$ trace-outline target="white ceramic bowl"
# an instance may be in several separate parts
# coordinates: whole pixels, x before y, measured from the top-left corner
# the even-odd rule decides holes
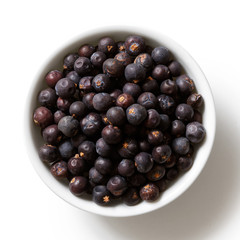
[[[127,27],[108,27],[83,33],[78,37],[69,42],[50,56],[44,65],[40,66],[40,70],[32,84],[27,101],[25,125],[25,132],[26,144],[30,159],[37,173],[49,188],[65,201],[78,208],[86,211],[101,215],[115,217],[125,217],[143,214],[161,208],[175,199],[188,189],[190,185],[194,182],[202,170],[207,161],[213,145],[216,125],[215,112],[213,97],[208,83],[203,73],[198,65],[192,57],[180,46],[170,38],[156,31],[150,31],[146,29]],[[43,143],[39,129],[34,124],[32,120],[32,115],[34,110],[37,106],[37,95],[40,89],[46,87],[44,77],[47,72],[53,69],[61,69],[63,57],[68,53],[76,51],[81,44],[88,43],[96,44],[99,39],[104,36],[111,36],[117,41],[124,40],[127,36],[133,34],[140,35],[145,38],[146,43],[154,47],[162,45],[170,49],[174,56],[181,64],[187,73],[194,81],[198,92],[202,94],[205,102],[203,113],[203,123],[206,129],[207,134],[205,139],[199,148],[195,157],[193,167],[176,181],[173,185],[162,194],[158,200],[152,203],[147,202],[143,202],[133,207],[131,207],[121,204],[115,206],[105,207],[98,206],[89,199],[77,197],[70,193],[68,187],[55,179],[51,174],[48,168],[43,164],[38,155],[38,149]]]

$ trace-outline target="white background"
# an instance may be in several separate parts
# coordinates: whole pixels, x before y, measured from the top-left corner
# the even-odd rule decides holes
[[[0,108],[1,112],[0,123],[0,175],[1,181],[0,208],[0,239],[59,239],[87,239],[91,240],[108,239],[163,239],[206,240],[239,239],[240,211],[240,149],[239,145],[240,115],[240,59],[240,36],[239,31],[240,15],[238,1],[181,1],[177,0],[153,1],[113,1],[69,1],[23,1],[1,1],[0,12],[0,64],[1,68],[0,83]],[[157,30],[173,38],[188,51],[197,61],[205,73],[212,88],[216,104],[217,118],[217,130],[215,143],[209,160],[201,175],[186,193],[167,206],[152,213],[137,217],[118,219],[97,216],[76,209],[66,203],[49,190],[42,182],[33,169],[27,155],[27,148],[24,144],[23,120],[25,107],[25,99],[30,85],[39,67],[54,50],[72,38],[91,28],[101,27],[108,25],[135,25]]]

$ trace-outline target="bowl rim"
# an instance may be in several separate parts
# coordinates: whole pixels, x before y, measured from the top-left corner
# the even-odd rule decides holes
[[[203,72],[198,64],[194,59],[185,49],[172,39],[164,34],[160,32],[150,29],[145,29],[138,26],[107,26],[105,27],[93,28],[89,30],[85,31],[74,37],[70,39],[64,44],[58,47],[51,53],[40,67],[33,79],[34,79],[29,88],[28,93],[26,99],[24,122],[26,149],[30,160],[35,170],[44,183],[58,196],[73,206],[79,209],[89,212],[104,216],[113,217],[127,217],[141,215],[156,210],[165,206],[170,203],[176,199],[186,191],[196,180],[202,171],[210,155],[213,145],[215,137],[216,129],[216,113],[214,100],[211,88]],[[31,124],[32,118],[31,105],[32,103],[34,89],[39,77],[47,67],[53,58],[58,54],[68,47],[71,47],[76,41],[80,41],[84,38],[89,38],[92,36],[100,34],[103,36],[113,33],[120,33],[122,32],[126,32],[134,34],[143,35],[147,35],[150,39],[154,39],[161,38],[161,41],[166,42],[166,41],[175,47],[179,51],[185,55],[198,72],[204,80],[208,87],[209,95],[212,98],[207,100],[211,102],[213,112],[212,113],[212,121],[213,125],[211,129],[211,138],[208,143],[209,145],[208,150],[205,154],[205,160],[195,173],[191,181],[186,183],[186,184],[182,189],[175,194],[169,195],[168,201],[163,204],[151,204],[151,207],[149,207],[140,211],[131,211],[132,207],[127,211],[124,211],[120,214],[116,214],[114,210],[110,213],[104,210],[107,208],[99,206],[99,208],[92,210],[91,208],[87,209],[72,202],[62,191],[58,191],[52,187],[48,181],[44,177],[37,167],[32,158],[34,151],[33,141],[31,133],[31,128],[29,124]],[[30,121],[29,116],[31,116],[31,120]],[[28,151],[30,147],[31,151]],[[209,135],[209,131],[207,134]]]

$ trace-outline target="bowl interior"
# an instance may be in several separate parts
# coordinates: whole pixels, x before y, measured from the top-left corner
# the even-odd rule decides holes
[[[117,28],[100,29],[84,34],[65,46],[52,56],[40,70],[33,82],[32,87],[30,90],[27,102],[26,137],[29,156],[32,163],[35,169],[41,178],[50,189],[63,199],[74,206],[87,211],[107,216],[120,217],[137,215],[152,211],[161,207],[172,201],[180,195],[193,183],[203,168],[208,158],[213,144],[215,133],[215,112],[213,99],[210,88],[206,79],[200,68],[192,58],[185,50],[172,40],[162,34],[134,28],[134,30],[125,28]],[[143,202],[136,206],[132,207],[121,204],[105,207],[98,206],[91,201],[88,196],[83,198],[74,196],[70,192],[66,183],[58,181],[52,176],[47,166],[40,161],[38,154],[38,149],[43,143],[39,129],[34,124],[32,120],[32,114],[34,110],[38,105],[37,100],[37,96],[40,90],[47,87],[44,80],[46,73],[53,69],[57,69],[61,70],[63,59],[68,53],[77,51],[80,45],[86,43],[90,43],[96,45],[99,39],[104,36],[111,36],[117,41],[123,40],[128,36],[134,34],[144,36],[147,44],[154,47],[162,45],[170,49],[175,59],[179,61],[187,73],[194,81],[198,92],[202,94],[205,102],[203,109],[203,125],[205,126],[207,134],[204,141],[197,150],[195,155],[193,167],[188,172],[183,175],[163,193],[159,199],[153,203]]]

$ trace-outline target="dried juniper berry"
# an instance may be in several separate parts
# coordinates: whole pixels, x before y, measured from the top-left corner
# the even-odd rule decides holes
[[[105,185],[98,185],[93,188],[92,195],[92,200],[97,204],[103,206],[110,204],[112,200],[112,196],[111,193],[110,193]]]
[[[106,111],[113,105],[113,100],[111,96],[110,95],[110,94],[102,92],[103,93],[100,93],[96,94],[93,98],[93,105],[94,109],[101,112]]]
[[[170,157],[172,153],[172,151],[169,145],[161,145],[156,147],[155,147],[152,152],[152,156],[155,161],[156,162],[160,164],[161,164],[167,161]]]
[[[139,104],[134,104],[130,106],[129,106],[126,111],[126,114],[128,122],[133,125],[138,125],[142,123],[145,119],[147,116],[147,112],[145,108]]]
[[[113,164],[111,160],[108,158],[104,158],[100,156],[100,157],[97,158],[94,164],[95,169],[100,173],[104,175],[109,174],[111,174],[113,168]]]
[[[114,59],[116,59],[121,63],[122,63],[124,67],[125,67],[131,63],[133,62],[132,57],[130,55],[125,52],[121,52],[119,53],[116,55],[115,55]]]
[[[165,168],[163,166],[155,164],[151,170],[146,174],[147,179],[150,181],[157,181],[163,178],[165,174]]]
[[[119,95],[116,101],[116,105],[125,109],[127,108],[134,103],[134,99],[130,94],[126,93],[123,93]]]
[[[114,175],[116,176],[111,177],[107,183],[107,188],[113,195],[118,197],[119,196],[120,196],[126,191],[127,187],[127,183],[124,177],[118,175]]]
[[[92,84],[93,76],[84,76],[86,77],[82,77],[79,82],[79,89],[85,93],[91,92],[93,89]]]
[[[93,104],[93,97],[94,97],[96,93],[92,92],[85,94],[82,99],[83,102],[89,110],[93,110],[94,109]]]
[[[176,164],[177,169],[181,172],[185,172],[189,170],[192,167],[193,163],[193,159],[190,157],[183,156],[179,158]]]
[[[123,109],[123,108],[116,106],[117,107],[113,107],[109,108],[106,114],[106,116],[110,124],[117,126],[121,126],[125,123],[126,119],[126,115],[124,110]]]
[[[154,48],[151,54],[152,59],[153,59],[156,64],[163,64],[165,65],[169,63],[171,58],[171,56],[170,52],[166,47],[160,46],[155,48]]]
[[[144,126],[151,129],[152,127],[152,129],[158,127],[161,121],[161,118],[158,112],[154,109],[151,109],[147,110],[147,117],[145,121],[144,122]]]
[[[108,58],[108,59],[104,61],[103,66],[103,72],[109,76],[112,77],[117,77],[117,78],[122,76],[123,74],[124,68],[123,64],[116,59],[110,58]]]
[[[187,99],[187,104],[191,106],[194,109],[196,109],[202,106],[203,102],[203,100],[202,95],[195,93],[191,94]]]
[[[71,142],[71,140],[67,139],[65,140],[64,140],[59,144],[58,148],[60,155],[63,159],[69,159],[77,153],[77,149],[75,148]]]
[[[166,80],[165,80],[161,83],[160,88],[161,92],[164,94],[171,95],[175,95],[177,93],[178,89],[175,81],[171,80],[172,79],[168,79]]]
[[[146,72],[145,68],[142,65],[138,64],[132,63],[128,65],[127,65],[124,72],[125,77],[128,82],[131,82],[136,83],[140,82],[144,80],[146,76]]]
[[[88,136],[92,136],[100,132],[101,126],[102,125],[101,122],[102,120],[100,115],[96,113],[92,112],[91,112],[83,118],[80,122],[81,129],[84,134]]]
[[[140,54],[135,58],[134,63],[142,65],[147,71],[151,69],[153,64],[153,62],[151,56],[147,53],[142,53],[144,54]]]
[[[72,117],[79,118],[83,117],[84,116],[86,112],[86,108],[85,104],[81,101],[77,101],[73,102],[70,106],[69,111],[70,115],[72,115]]]
[[[145,92],[149,92],[156,93],[158,92],[159,86],[156,80],[150,76],[148,77],[143,81],[141,86],[143,91]]]
[[[109,37],[104,37],[100,39],[98,43],[98,51],[100,51],[106,54],[106,55],[110,55],[116,53],[117,49],[117,45],[113,39]]]
[[[106,54],[100,51],[97,51],[92,54],[90,59],[93,66],[97,68],[102,68],[103,63],[107,58]]]
[[[96,151],[95,143],[91,141],[85,140],[87,141],[85,141],[80,144],[78,148],[79,156],[83,159],[87,161],[89,163],[94,163],[95,160],[97,156]]]
[[[153,166],[153,160],[152,156],[148,153],[144,152],[140,152],[140,153],[136,155],[134,159],[136,168],[137,168],[137,171],[141,173],[146,173],[151,170],[151,169]]]
[[[40,159],[44,162],[50,164],[57,161],[59,158],[59,154],[57,148],[54,146],[46,144],[45,144],[39,148],[39,153],[38,151]]]
[[[133,206],[138,204],[141,200],[138,189],[131,187],[133,188],[128,188],[128,189],[124,194],[122,197],[123,201],[123,203],[129,206]]]
[[[171,155],[163,165],[165,168],[173,168],[171,167],[175,166],[176,162],[177,162],[177,158],[175,154],[172,153]]]
[[[111,146],[107,143],[105,142],[103,138],[101,138],[97,140],[96,143],[96,150],[97,154],[98,154],[103,157],[109,157],[111,154]]]
[[[79,154],[74,155],[76,156],[70,158],[68,161],[67,166],[70,173],[74,176],[82,175],[85,170],[87,169],[87,165],[86,161],[82,158],[81,158]]]
[[[72,104],[73,100],[72,98],[66,99],[59,97],[57,100],[57,108],[62,111],[65,112],[67,112],[68,111],[71,104]]]
[[[182,103],[183,104],[180,104],[176,107],[175,114],[177,118],[177,119],[188,122],[192,120],[194,113],[193,109],[190,105]]]
[[[129,159],[123,159],[118,165],[118,172],[120,175],[125,177],[129,177],[133,175],[135,171],[134,161]]]
[[[108,126],[104,127],[101,134],[102,134],[102,137],[106,143],[111,144],[117,144],[121,142],[122,138],[122,132],[117,126],[107,125]]]
[[[72,179],[69,184],[69,188],[72,194],[77,195],[75,196],[79,196],[83,194],[87,189],[88,184],[88,180],[85,177],[81,176],[77,176],[73,178]]]
[[[73,97],[74,94],[76,90],[76,86],[75,85],[70,79],[66,78],[61,78],[63,79],[60,79],[57,83],[55,87],[56,93],[59,97],[64,98],[68,98]]]
[[[55,124],[51,125],[45,128],[42,133],[43,139],[46,143],[52,145],[56,145],[61,141],[62,137],[62,135],[58,128],[59,127]]]
[[[148,142],[152,145],[156,146],[161,144],[163,140],[163,135],[161,131],[157,130],[151,130],[150,132],[149,130],[148,137]]]
[[[140,196],[142,200],[149,201],[151,202],[156,200],[157,198],[158,200],[159,194],[159,189],[156,185],[152,183],[149,183],[147,184],[141,188],[140,192]]]
[[[124,140],[119,147],[118,152],[121,157],[126,158],[133,158],[138,152],[138,144],[136,140],[134,139],[128,138]]]
[[[52,108],[56,106],[57,96],[55,91],[51,88],[48,88],[43,90],[39,93],[38,97],[38,101],[40,104],[40,105],[50,108]]]
[[[163,94],[162,94],[157,97],[158,102],[161,112],[169,115],[173,113],[175,109],[175,102],[173,98],[167,95]]]
[[[206,134],[206,131],[204,127],[201,123],[197,122],[193,122],[189,123],[186,127],[186,136],[189,140],[190,141],[193,143],[200,143],[204,138]]]
[[[180,75],[178,78],[177,76],[176,83],[178,87],[179,92],[182,96],[187,97],[193,92],[195,88],[193,80],[187,75],[185,73],[184,75]]]
[[[77,59],[78,59],[79,55],[76,53],[73,53],[69,54],[64,58],[63,63],[63,68],[69,70],[73,70],[74,64]]]
[[[79,129],[79,121],[78,121],[74,118],[71,116],[66,116],[64,117],[60,120],[58,124],[58,128],[64,135],[68,137],[72,137],[78,133]]]
[[[174,120],[173,122],[172,120],[171,127],[171,134],[175,136],[179,137],[185,134],[185,129],[186,129],[185,125],[182,121],[178,120]]]
[[[125,45],[126,51],[129,55],[134,56],[140,55],[139,54],[144,52],[145,48],[145,42],[143,38],[139,36],[129,36],[125,41]]]
[[[67,163],[64,161],[60,161],[52,165],[50,170],[52,175],[56,178],[59,179],[63,179],[67,177],[68,172]]]
[[[78,51],[78,55],[81,57],[91,58],[90,57],[95,51],[95,47],[93,45],[87,44],[85,44],[81,46],[80,47]]]
[[[136,84],[132,83],[126,83],[123,87],[123,93],[125,93],[129,94],[135,99],[139,98],[138,97],[141,93],[142,92],[140,86]]]
[[[73,71],[69,72],[66,76],[66,78],[70,79],[71,81],[75,83],[75,86],[78,86],[79,84],[80,78],[81,78],[78,74],[77,72]]]
[[[74,66],[74,70],[81,76],[85,75],[91,72],[92,70],[92,65],[89,59],[90,58],[84,57],[80,57],[75,61]]]
[[[152,71],[152,77],[158,81],[162,81],[168,79],[169,79],[170,75],[170,72],[167,66],[163,65],[158,65],[154,67]]]
[[[109,76],[108,76],[105,74],[99,74],[97,75],[93,78],[92,85],[96,92],[105,92],[109,90],[111,83]]]
[[[184,155],[188,153],[190,146],[189,140],[187,138],[183,137],[178,137],[180,138],[175,138],[172,142],[172,148],[174,152],[180,155]]]
[[[66,116],[66,114],[60,110],[58,110],[54,113],[53,118],[54,116],[54,121],[57,125],[58,123],[62,117]]]
[[[138,98],[137,102],[141,105],[147,109],[155,108],[157,104],[157,99],[155,95],[153,93],[149,92],[145,92],[141,94]]]
[[[40,128],[45,128],[53,123],[53,117],[52,113],[48,108],[44,107],[37,107],[39,108],[35,109],[33,116],[33,120],[36,125],[42,127]]]
[[[63,74],[60,71],[56,70],[51,70],[53,71],[48,72],[46,76],[45,75],[45,80],[48,86],[52,88],[54,88],[56,84],[59,80],[63,78]]]
[[[179,62],[177,61],[173,61],[169,63],[168,67],[170,71],[172,76],[175,77],[179,76],[181,74],[182,70],[182,68]]]

